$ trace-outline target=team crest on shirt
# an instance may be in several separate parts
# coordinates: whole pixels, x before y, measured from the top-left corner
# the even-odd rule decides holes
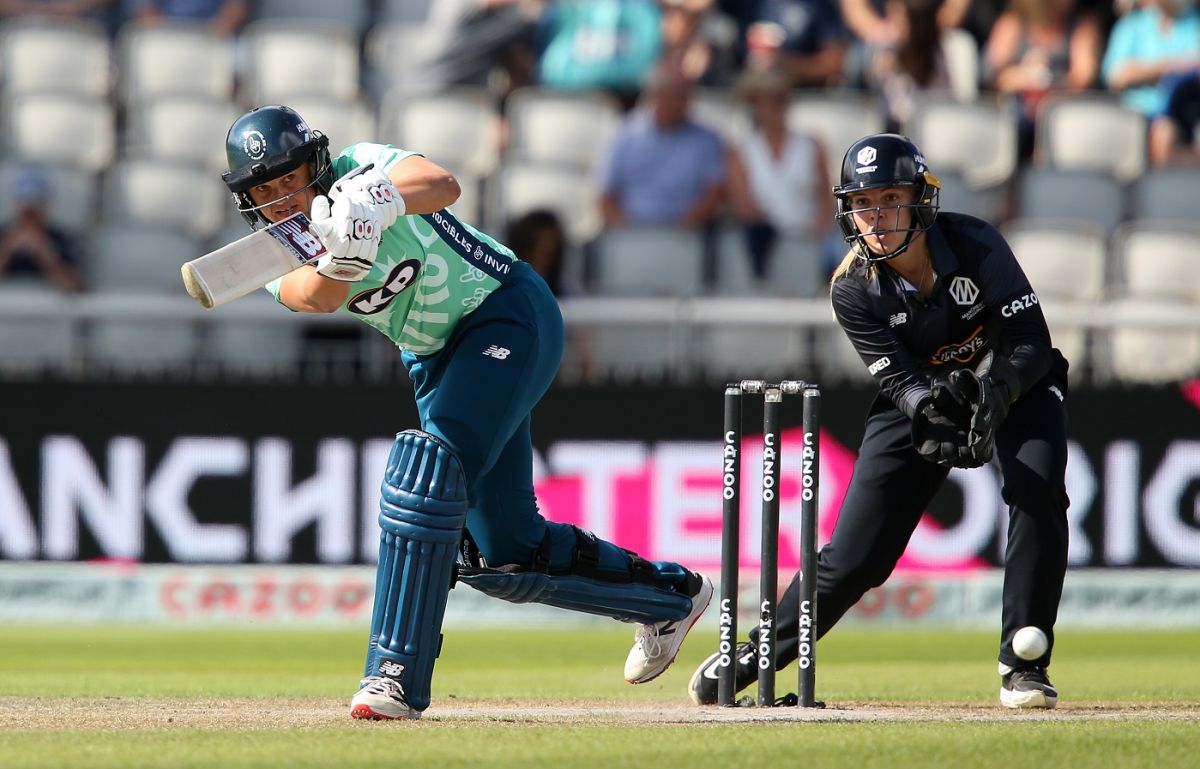
[[[960,306],[968,306],[973,304],[979,296],[979,289],[970,278],[960,276],[954,278],[949,288],[949,292],[953,300]]]

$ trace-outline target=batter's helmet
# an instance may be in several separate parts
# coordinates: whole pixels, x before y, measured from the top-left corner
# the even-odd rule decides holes
[[[309,127],[300,115],[286,106],[268,105],[254,108],[237,119],[227,134],[226,147],[229,170],[222,174],[222,178],[233,195],[239,211],[254,228],[259,222],[267,222],[259,210],[273,202],[255,205],[247,191],[254,186],[291,172],[306,162],[310,165],[312,181],[309,187],[315,186],[321,194],[328,194],[332,180],[331,163],[327,137]]]

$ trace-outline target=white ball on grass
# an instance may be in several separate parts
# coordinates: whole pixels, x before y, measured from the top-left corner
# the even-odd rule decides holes
[[[1013,636],[1011,645],[1014,653],[1023,660],[1035,660],[1044,655],[1048,647],[1048,640],[1046,634],[1039,628],[1032,626],[1026,626],[1016,631]]]

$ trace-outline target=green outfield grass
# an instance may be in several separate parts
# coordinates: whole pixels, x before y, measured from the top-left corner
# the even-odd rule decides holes
[[[691,637],[676,665],[657,681],[636,688],[621,682],[621,666],[633,634],[622,630],[448,631],[427,719],[416,723],[359,723],[347,718],[345,705],[356,685],[363,648],[363,633],[239,629],[202,631],[67,627],[59,628],[0,628],[0,768],[37,767],[379,767],[687,767],[876,767],[1122,767],[1195,767],[1200,735],[1200,632],[1060,631],[1052,677],[1062,694],[1062,707],[1051,716],[1010,713],[996,705],[995,640],[992,634],[956,631],[872,631],[841,627],[819,646],[818,695],[849,716],[886,712],[879,720],[772,723],[695,723],[684,690],[693,667],[708,652],[710,631]],[[795,690],[794,667],[780,674],[779,692]]]

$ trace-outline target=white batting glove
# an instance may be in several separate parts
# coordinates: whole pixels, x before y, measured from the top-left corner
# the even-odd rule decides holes
[[[364,172],[341,179],[335,183],[332,195],[335,201],[343,197],[349,197],[371,205],[378,211],[381,228],[385,230],[392,226],[398,218],[406,213],[406,203],[391,180],[384,172],[373,167]]]
[[[325,245],[327,253],[319,258],[315,264],[317,272],[328,278],[348,282],[360,280],[368,274],[375,264],[382,231],[380,226],[378,212],[371,206],[345,196],[331,204],[329,198],[318,195],[313,202],[310,216],[312,229]]]

